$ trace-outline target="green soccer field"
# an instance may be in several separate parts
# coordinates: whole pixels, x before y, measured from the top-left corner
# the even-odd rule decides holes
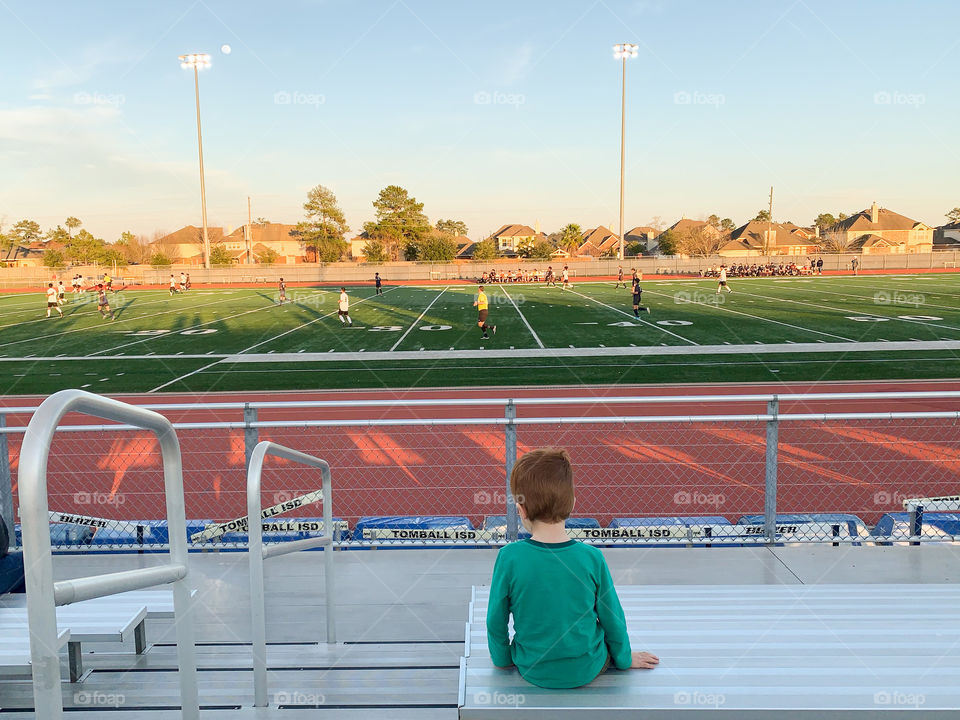
[[[950,274],[731,279],[732,294],[715,295],[715,280],[645,280],[643,301],[652,311],[633,318],[630,292],[607,282],[580,282],[569,291],[530,284],[488,285],[489,323],[497,326],[496,334],[484,341],[477,326],[473,285],[393,286],[378,298],[371,287],[349,287],[353,328],[337,320],[338,288],[289,288],[287,305],[277,305],[275,289],[197,289],[171,297],[166,290],[124,290],[110,297],[117,319],[101,320],[93,300],[73,301],[68,293],[63,319],[46,319],[43,293],[0,295],[0,384],[3,394],[47,393],[67,387],[85,387],[97,392],[143,392],[617,383],[796,381],[957,377],[960,373],[960,275]]]

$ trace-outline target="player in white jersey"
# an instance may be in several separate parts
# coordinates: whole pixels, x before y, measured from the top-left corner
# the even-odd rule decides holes
[[[727,283],[727,271],[725,265],[721,265],[718,280],[718,284],[716,292],[719,296],[721,289],[726,289],[728,293],[733,292],[730,288]]]
[[[338,303],[338,318],[341,323],[352,327],[352,320],[349,315],[349,299],[345,287],[341,287],[341,290]]]
[[[61,319],[64,317],[57,299],[57,290],[54,288],[52,283],[48,283],[48,287],[46,291],[47,306],[46,315],[47,318],[51,317],[51,309],[55,309]]]
[[[174,296],[177,292],[177,288],[176,281],[173,274],[171,274],[169,282],[169,292],[170,296]]]
[[[566,290],[570,288],[569,275],[568,267],[565,265],[561,273],[561,279],[562,283],[561,290]]]
[[[61,279],[58,283],[56,290],[57,290],[57,302],[60,307],[64,304],[65,292],[65,288]]]

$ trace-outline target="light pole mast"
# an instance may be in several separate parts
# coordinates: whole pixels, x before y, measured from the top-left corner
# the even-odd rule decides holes
[[[206,54],[199,54],[195,53],[179,56],[182,68],[186,69],[193,68],[195,77],[195,89],[197,124],[199,158],[203,240],[203,262],[206,269],[210,269],[210,245],[208,231],[205,192],[205,185],[203,161],[202,141],[198,71],[201,67],[206,68],[210,67],[210,56]]]
[[[623,260],[625,252],[624,229],[624,189],[625,167],[625,102],[626,84],[625,79],[627,58],[636,58],[638,45],[630,43],[614,44],[614,58],[622,60],[622,86],[621,109],[620,178],[619,219],[619,246],[618,259]]]

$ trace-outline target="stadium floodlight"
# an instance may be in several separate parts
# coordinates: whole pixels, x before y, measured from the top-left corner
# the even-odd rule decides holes
[[[193,53],[177,56],[183,69],[193,69],[195,78],[195,89],[197,124],[200,174],[203,239],[203,260],[205,269],[210,269],[210,247],[207,223],[202,145],[198,69],[203,68],[210,68],[210,54],[200,53]]]
[[[619,246],[618,259],[623,261],[625,244],[624,237],[624,186],[625,164],[625,91],[626,59],[631,58],[636,58],[638,54],[638,45],[633,43],[620,43],[613,46],[614,58],[622,61],[622,87],[621,110],[621,152],[620,165]]]

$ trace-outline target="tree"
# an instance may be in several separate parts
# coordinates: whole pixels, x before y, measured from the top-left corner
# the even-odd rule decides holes
[[[525,238],[520,240],[516,248],[517,255],[522,258],[528,258],[532,257],[533,251],[535,244],[534,240],[531,238]]]
[[[172,264],[170,259],[167,254],[160,250],[157,250],[150,258],[149,263],[153,268],[163,267],[167,267]]]
[[[468,227],[463,221],[453,220],[444,220],[442,219],[437,221],[435,227],[439,232],[455,236],[466,236],[468,233]]]
[[[710,226],[693,227],[677,234],[676,239],[676,251],[686,255],[701,257],[715,255],[724,241],[722,235]]]
[[[56,228],[52,228],[45,233],[44,238],[45,242],[55,242],[66,243],[70,238],[69,233],[62,227],[59,224]]]
[[[819,228],[822,231],[836,224],[837,220],[831,213],[821,213],[814,219],[814,226]]]
[[[258,263],[265,265],[271,265],[275,263],[279,256],[279,253],[271,248],[267,247],[255,257]]]
[[[664,255],[673,255],[677,253],[677,239],[673,230],[667,229],[658,236],[658,253]]]
[[[499,257],[500,253],[494,238],[488,238],[484,240],[476,243],[472,257],[476,260],[492,260]]]
[[[335,262],[340,260],[348,245],[344,237],[349,230],[342,211],[338,204],[334,193],[322,185],[317,185],[309,191],[303,207],[306,212],[306,220],[299,223],[291,234],[300,238],[306,249],[312,250],[316,262]]]
[[[718,215],[714,214],[710,214],[705,222],[717,229],[721,229],[721,221]]]
[[[770,212],[764,209],[759,211],[753,219],[754,221],[765,222],[769,222],[771,219]]]
[[[232,265],[233,263],[233,259],[223,244],[217,244],[211,248],[210,257],[210,261],[211,265],[223,266]]]
[[[105,244],[103,240],[95,237],[88,231],[84,229],[79,231],[74,237],[69,238],[65,244],[65,252],[68,259],[75,264],[90,264],[96,261],[100,256]]]
[[[828,253],[834,253],[839,254],[851,251],[851,246],[848,233],[842,232],[840,233],[830,233],[822,237],[820,248],[821,252]]]
[[[624,250],[625,256],[639,256],[643,254],[645,247],[642,242],[637,241],[626,244]]]
[[[837,221],[840,222],[848,218],[850,216],[847,214],[842,212],[837,216]]]
[[[423,205],[410,196],[407,190],[397,185],[390,185],[380,191],[378,198],[372,202],[375,210],[376,222],[365,224],[365,230],[370,234],[376,232],[395,240],[404,248],[405,254],[411,245],[414,246],[431,232],[432,228],[423,210]]]
[[[126,262],[132,264],[142,264],[149,261],[151,254],[149,244],[145,237],[134,235],[132,232],[126,231],[121,234],[120,239],[113,244],[123,252]]]
[[[569,223],[561,232],[559,242],[559,247],[572,255],[575,254],[582,242],[582,229],[577,223]]]
[[[122,249],[115,246],[102,247],[97,260],[101,264],[108,266],[112,266],[123,267],[127,265],[126,257]]]
[[[363,255],[366,262],[384,262],[389,259],[388,252],[384,242],[378,239],[372,239],[367,241],[363,251]]]
[[[960,222],[960,207],[956,207],[951,210],[944,215],[951,223]]]
[[[41,236],[41,229],[38,223],[32,220],[24,219],[15,224],[11,229],[9,234],[17,244],[27,244],[39,240]]]
[[[729,218],[724,218],[720,224],[720,230],[726,233],[732,232],[736,227],[736,226],[733,220]]]
[[[47,249],[43,255],[43,263],[45,267],[52,268],[61,268],[65,266],[65,259],[63,253],[56,249]]]
[[[456,257],[457,251],[457,245],[455,241],[451,236],[443,234],[434,234],[422,240],[417,244],[418,252],[418,260],[427,261],[436,261],[447,262],[452,260]]]
[[[258,217],[252,221],[254,224],[261,225],[270,224],[270,221],[265,218],[261,217]]]
[[[548,240],[540,239],[534,243],[529,256],[534,259],[549,259],[556,248]]]
[[[69,216],[64,222],[69,232],[68,234],[72,235],[72,231],[77,229],[82,225],[82,221],[77,218],[73,216]]]

